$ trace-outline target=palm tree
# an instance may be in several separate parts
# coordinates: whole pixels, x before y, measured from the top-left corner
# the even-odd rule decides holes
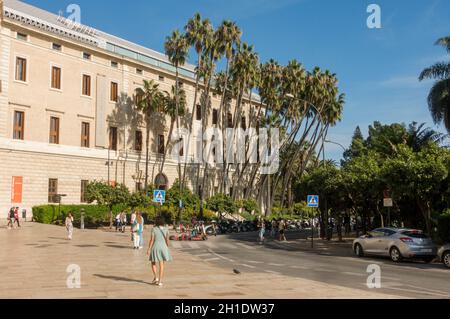
[[[435,64],[430,67],[423,70],[418,79],[422,81],[425,79],[435,79],[436,81],[429,93],[428,98],[428,104],[431,115],[435,124],[439,124],[443,122],[448,132],[450,132],[450,62],[440,62]],[[450,54],[450,36],[438,39],[435,45],[442,45]]]
[[[196,81],[193,105],[192,104],[191,120],[189,130],[192,136],[192,132],[195,110],[197,104],[199,87],[199,82],[202,76],[201,68],[204,61],[204,52],[206,47],[206,43],[210,42],[214,32],[212,25],[208,19],[202,20],[200,13],[196,13],[193,18],[190,19],[185,27],[187,43],[191,46],[193,46],[197,55]],[[185,161],[183,170],[182,185],[182,190],[185,186],[187,161]],[[189,154],[189,148],[185,151]]]
[[[159,174],[163,172],[164,167],[167,156],[167,154],[172,137],[174,125],[176,121],[176,111],[177,101],[175,93],[176,88],[173,85],[170,93],[166,91],[164,93],[164,113],[170,117],[170,127],[163,158],[159,171]],[[179,91],[178,106],[179,104],[178,113],[179,116],[184,116],[186,108],[186,94],[184,90],[180,89]]]
[[[407,132],[406,140],[406,144],[412,148],[416,152],[418,152],[424,147],[430,143],[435,143],[439,144],[443,142],[449,136],[444,134],[437,132],[430,128],[424,128],[425,123],[420,124],[419,126],[417,122],[412,122],[409,126]]]
[[[165,51],[168,58],[170,62],[174,65],[176,73],[175,84],[175,98],[176,102],[175,113],[177,131],[180,127],[179,116],[180,99],[179,88],[179,67],[183,66],[186,62],[188,54],[188,43],[185,35],[183,35],[177,30],[172,33],[172,35],[166,38],[165,47]],[[178,159],[178,169],[180,192],[181,192],[182,183],[181,182],[181,163]]]
[[[149,173],[148,175],[149,157],[150,129],[152,121],[152,116],[155,111],[160,108],[164,101],[163,96],[159,89],[159,85],[152,80],[144,80],[142,88],[137,88],[135,92],[136,98],[136,106],[138,110],[144,113],[144,118],[146,125],[146,151],[145,182],[145,186],[146,190],[148,186],[148,181]]]
[[[226,141],[225,138],[225,130],[227,119],[227,110],[225,101],[228,85],[228,81],[230,69],[230,63],[235,53],[235,48],[240,45],[241,37],[242,33],[236,23],[228,20],[222,22],[217,31],[217,34],[219,46],[219,50],[225,54],[226,60],[224,91],[222,94],[222,97],[220,105],[221,123],[222,127],[223,153],[223,176],[222,191],[225,191],[225,187],[227,179],[225,176],[226,170],[226,160],[227,156],[225,150]]]

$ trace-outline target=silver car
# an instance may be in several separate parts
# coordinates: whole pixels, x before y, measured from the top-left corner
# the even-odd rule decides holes
[[[448,268],[450,268],[450,244],[447,244],[440,248],[438,252],[438,256],[441,262]]]
[[[437,255],[437,247],[432,241],[432,239],[419,230],[399,228],[393,228],[388,227],[384,228],[379,228],[372,231],[365,235],[354,240],[353,245],[353,249],[356,255],[360,257],[367,255],[389,256],[393,262],[400,262],[403,258],[420,259],[428,263],[435,259]]]

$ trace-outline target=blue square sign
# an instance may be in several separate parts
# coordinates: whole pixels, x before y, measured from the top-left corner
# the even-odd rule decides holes
[[[153,202],[156,202],[162,204],[165,202],[165,197],[166,193],[165,190],[154,190],[153,195]]]
[[[307,198],[307,205],[308,207],[312,207],[316,208],[319,207],[319,195],[308,195]]]

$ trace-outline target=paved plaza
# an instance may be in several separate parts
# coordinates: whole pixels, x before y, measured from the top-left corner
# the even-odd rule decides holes
[[[179,244],[172,247],[173,262],[168,264],[167,275],[161,288],[150,284],[153,279],[145,249],[137,251],[132,249],[130,236],[128,232],[124,234],[102,230],[75,230],[73,241],[67,241],[64,227],[44,225],[33,223],[24,223],[21,229],[7,230],[3,225],[0,229],[0,241],[4,244],[0,254],[0,268],[3,274],[0,284],[0,298],[136,298],[140,299],[175,298],[187,299],[194,298],[216,298],[220,299],[245,298],[389,298],[394,296],[322,283],[321,282],[286,276],[273,272],[246,272],[244,266],[240,274],[234,274],[232,267],[228,268],[217,265],[217,258],[194,256],[182,250]],[[70,264],[80,265],[81,269],[81,289],[68,289],[66,283],[69,275],[66,271]]]

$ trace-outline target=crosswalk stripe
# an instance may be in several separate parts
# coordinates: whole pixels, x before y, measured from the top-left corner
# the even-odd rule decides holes
[[[256,247],[247,245],[242,243],[236,243],[236,245],[238,245],[244,248],[248,249],[252,249],[252,250],[256,249]]]
[[[187,244],[190,248],[195,249],[199,248],[199,243],[197,242],[188,242]]]
[[[237,247],[235,245],[227,243],[221,243],[217,246],[219,247],[223,247],[232,249],[236,249]]]
[[[248,268],[254,269],[257,267],[245,264],[239,264],[239,266],[247,267]]]
[[[203,261],[208,262],[213,261],[220,260],[220,258],[215,257],[213,258],[206,259]]]

